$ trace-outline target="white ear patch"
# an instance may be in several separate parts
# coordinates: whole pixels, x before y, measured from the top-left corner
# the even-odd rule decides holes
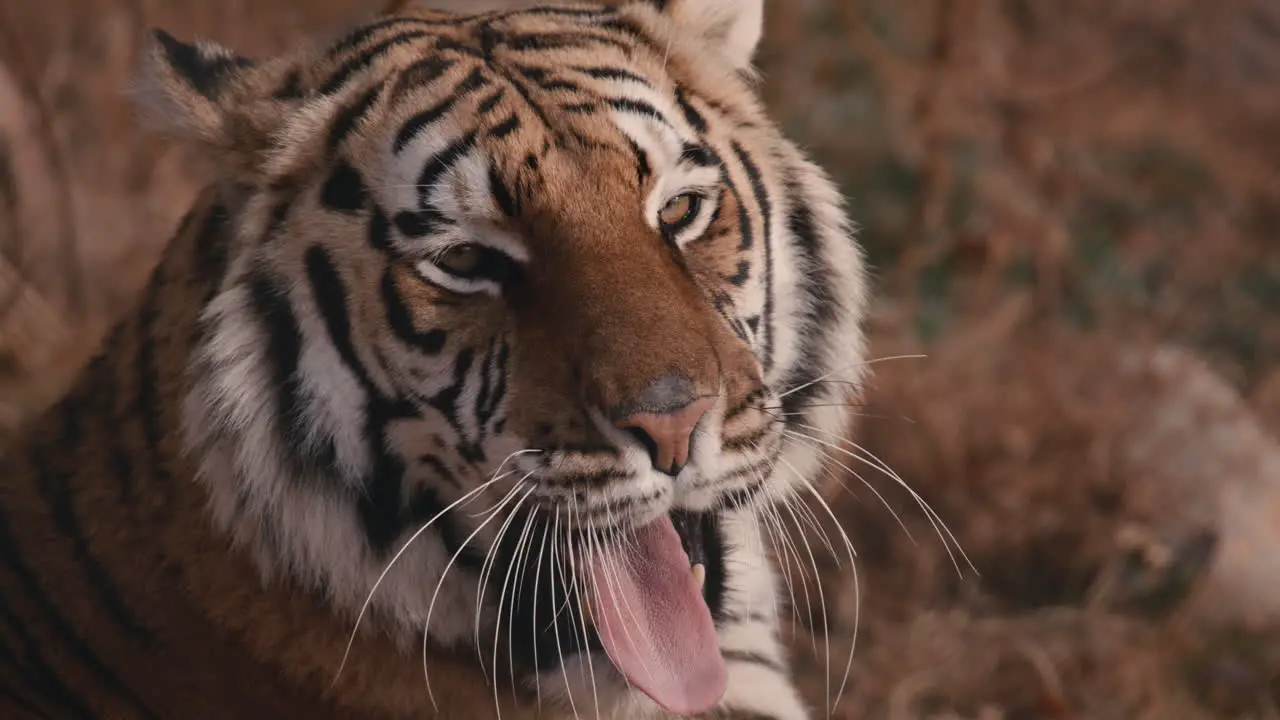
[[[681,30],[704,41],[710,46],[718,50],[735,68],[742,69],[750,65],[763,33],[764,9],[762,0],[667,0],[664,10]]]

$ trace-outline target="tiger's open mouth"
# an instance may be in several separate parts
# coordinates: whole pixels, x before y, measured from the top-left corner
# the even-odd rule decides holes
[[[583,586],[590,589],[586,598],[599,640],[611,661],[632,685],[646,694],[665,710],[682,715],[694,715],[710,709],[724,695],[727,679],[710,607],[704,594],[708,565],[705,531],[706,516],[677,510],[636,529],[624,541],[602,545],[587,553],[583,569]]]
[[[691,571],[700,592],[704,592],[705,600],[705,588],[708,560],[704,539],[704,514],[681,510],[671,511],[669,516],[678,535],[683,549],[688,557]]]

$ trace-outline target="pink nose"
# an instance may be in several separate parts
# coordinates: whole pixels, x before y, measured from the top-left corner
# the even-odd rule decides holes
[[[691,435],[697,424],[714,403],[714,398],[703,397],[672,411],[658,413],[650,412],[639,412],[616,421],[617,427],[631,430],[648,447],[654,469],[675,477],[688,461]]]

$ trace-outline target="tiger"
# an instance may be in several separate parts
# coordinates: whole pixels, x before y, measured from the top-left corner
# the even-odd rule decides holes
[[[331,36],[315,37],[273,58],[251,59],[221,45],[148,30],[129,93],[145,126],[185,148],[210,177],[178,225],[134,305],[103,338],[69,390],[0,453],[0,707],[5,717],[58,718],[806,718],[819,711],[798,692],[780,619],[790,603],[777,556],[782,525],[815,519],[798,508],[828,466],[820,445],[849,431],[848,404],[863,388],[868,270],[843,198],[831,178],[783,134],[764,107],[755,57],[764,29],[764,0],[635,0],[613,5],[565,3],[455,14],[402,3]]]

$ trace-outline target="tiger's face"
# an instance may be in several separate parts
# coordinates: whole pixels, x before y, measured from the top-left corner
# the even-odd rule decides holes
[[[622,696],[624,679],[666,710],[693,714],[720,702],[732,677],[722,642],[739,603],[774,599],[758,515],[770,503],[805,491],[818,466],[813,444],[844,431],[838,401],[859,375],[862,263],[829,182],[776,132],[752,91],[748,64],[760,34],[761,4],[717,0],[679,0],[611,8],[572,6],[459,16],[417,11],[383,18],[326,45],[257,64],[210,45],[188,46],[160,33],[151,55],[143,105],[204,146],[220,165],[235,233],[226,274],[204,311],[186,430],[218,523],[253,553],[263,571],[321,589],[339,612],[373,619],[409,641],[425,628],[430,641],[445,647],[477,639],[487,666],[574,695],[570,667],[585,662]]]

